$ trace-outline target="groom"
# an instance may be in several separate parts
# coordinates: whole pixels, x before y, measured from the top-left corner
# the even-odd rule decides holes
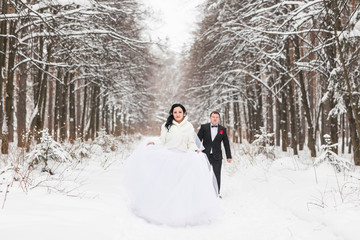
[[[210,123],[202,124],[198,133],[198,136],[203,145],[205,149],[203,151],[207,156],[211,165],[213,166],[213,170],[215,174],[217,181],[219,193],[220,195],[220,181],[221,175],[222,157],[221,142],[223,142],[227,159],[230,164],[232,160],[231,153],[228,138],[225,127],[219,125],[220,115],[218,111],[213,111],[210,115]]]

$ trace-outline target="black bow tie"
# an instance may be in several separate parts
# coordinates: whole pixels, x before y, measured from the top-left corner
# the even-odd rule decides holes
[[[210,126],[213,127],[211,128],[216,127],[217,128],[219,126],[215,125]]]

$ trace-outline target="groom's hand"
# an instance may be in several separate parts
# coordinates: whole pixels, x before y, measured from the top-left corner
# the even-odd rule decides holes
[[[227,162],[231,163],[233,161],[231,160],[233,159],[229,158],[228,157]]]

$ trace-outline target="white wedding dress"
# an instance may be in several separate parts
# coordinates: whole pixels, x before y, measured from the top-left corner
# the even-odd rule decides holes
[[[221,212],[217,191],[217,187],[216,180],[211,167],[205,154],[195,152],[191,143],[187,141],[178,141],[189,145],[187,150],[179,147],[173,147],[169,148],[166,143],[173,142],[168,140],[171,134],[177,135],[174,125],[170,128],[174,129],[165,134],[165,144],[159,144],[146,146],[145,142],[140,145],[125,162],[124,169],[125,181],[131,196],[132,203],[131,208],[136,215],[150,222],[158,224],[165,224],[171,226],[176,226],[195,225],[207,223],[219,216]],[[184,138],[184,131],[181,128],[181,132]],[[191,137],[194,140],[194,131]],[[185,136],[188,140],[189,136]]]

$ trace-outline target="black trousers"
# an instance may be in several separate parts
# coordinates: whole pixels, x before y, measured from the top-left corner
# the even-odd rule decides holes
[[[222,159],[214,159],[214,158],[213,154],[208,155],[208,156],[209,161],[213,168],[214,173],[217,180],[218,188],[218,192],[220,193],[221,174]]]

